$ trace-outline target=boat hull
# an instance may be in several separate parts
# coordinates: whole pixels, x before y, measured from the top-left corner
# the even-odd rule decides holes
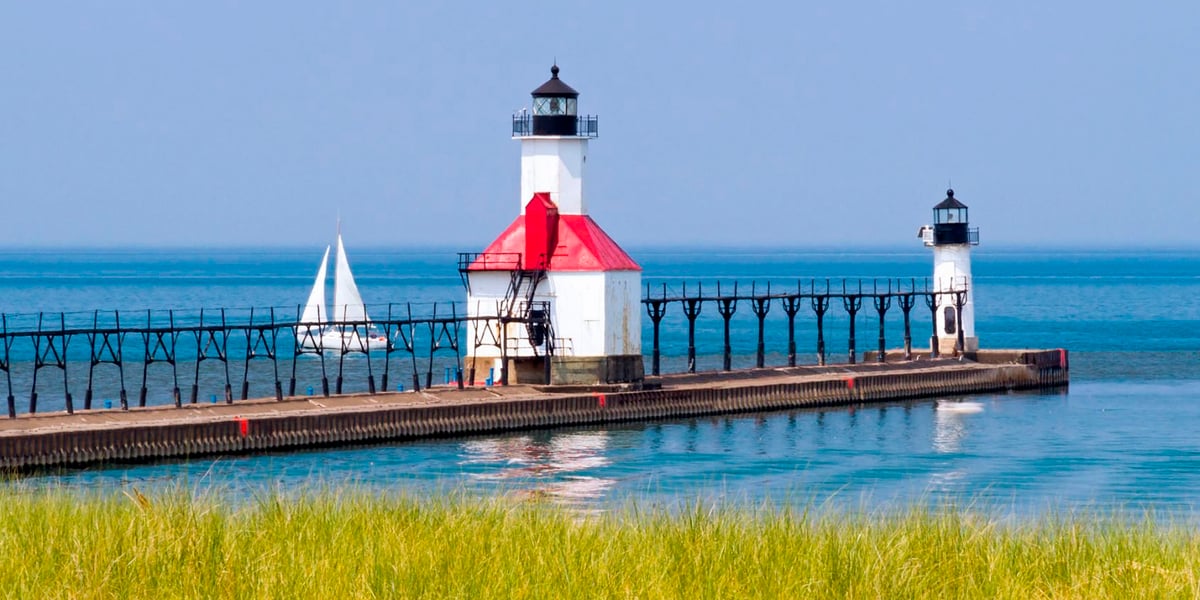
[[[364,334],[348,325],[344,331],[340,327],[330,326],[319,332],[313,332],[310,336],[303,333],[298,334],[296,342],[302,348],[309,350],[324,350],[354,352],[385,350],[390,347],[389,339],[380,332],[372,329]]]

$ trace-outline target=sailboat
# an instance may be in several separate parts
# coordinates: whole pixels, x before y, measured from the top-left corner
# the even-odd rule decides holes
[[[335,262],[333,309],[327,312],[325,298],[326,279],[330,247],[326,248],[313,285],[296,330],[297,343],[304,348],[318,350],[365,351],[389,348],[388,338],[370,323],[363,300],[353,277],[339,230],[337,237],[337,248]]]

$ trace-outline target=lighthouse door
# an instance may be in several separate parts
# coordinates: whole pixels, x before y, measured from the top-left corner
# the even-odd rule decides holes
[[[953,335],[957,333],[956,314],[955,307],[948,306],[944,308],[943,313],[944,329],[946,334]]]

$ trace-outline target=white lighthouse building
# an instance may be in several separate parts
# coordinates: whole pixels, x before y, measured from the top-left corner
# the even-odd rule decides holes
[[[978,230],[969,228],[968,207],[954,197],[954,189],[948,189],[946,198],[933,207],[934,225],[921,227],[920,235],[926,246],[933,248],[934,270],[934,291],[939,292],[935,314],[936,342],[939,355],[978,351],[979,345],[974,322],[973,285],[971,274],[970,248],[979,243]]]
[[[559,79],[559,68],[554,65],[551,79],[532,92],[532,112],[513,115],[513,137],[521,143],[521,178],[519,212],[513,222],[481,253],[460,256],[460,269],[466,282],[468,320],[465,377],[477,385],[491,376],[494,383],[600,384],[642,381],[644,374],[641,352],[641,267],[587,215],[585,176],[589,140],[598,136],[598,118],[578,115],[578,92]]]

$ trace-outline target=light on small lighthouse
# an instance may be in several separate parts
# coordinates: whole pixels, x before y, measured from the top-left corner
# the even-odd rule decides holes
[[[934,245],[959,244],[969,243],[968,214],[968,207],[954,197],[954,189],[947,189],[947,198],[934,207]]]
[[[922,227],[919,234],[925,245],[934,249],[934,291],[938,293],[935,314],[935,340],[931,339],[939,354],[946,354],[978,351],[979,344],[974,325],[973,292],[970,259],[970,247],[979,243],[978,230],[969,227],[968,207],[954,196],[954,189],[948,189],[946,198],[933,207],[934,225]]]

